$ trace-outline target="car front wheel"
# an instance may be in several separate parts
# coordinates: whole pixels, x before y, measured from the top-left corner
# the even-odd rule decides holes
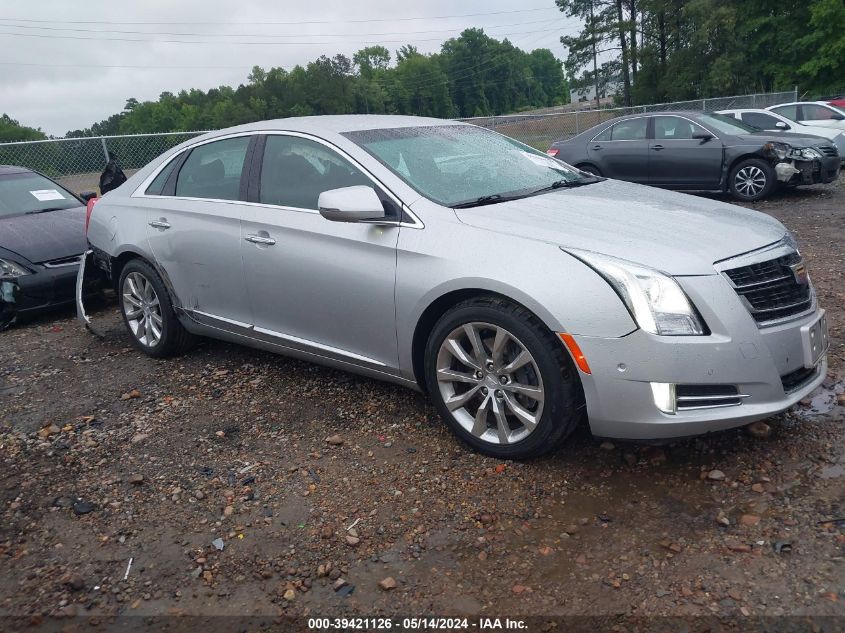
[[[731,172],[729,185],[732,195],[739,200],[749,202],[759,200],[767,196],[775,186],[776,178],[775,171],[769,163],[760,159],[747,159],[736,165]]]
[[[173,309],[169,295],[158,273],[147,263],[137,259],[129,262],[122,269],[119,282],[121,311],[124,321],[136,347],[149,356],[161,358],[178,354],[189,348],[195,338],[180,324]]]
[[[528,310],[497,297],[474,299],[457,305],[440,318],[430,335],[426,349],[425,374],[428,390],[442,417],[458,436],[475,450],[498,458],[515,459],[534,457],[554,449],[573,431],[583,414],[583,397],[575,368],[559,340]]]

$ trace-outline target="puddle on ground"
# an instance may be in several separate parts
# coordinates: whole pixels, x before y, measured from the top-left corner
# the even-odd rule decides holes
[[[828,379],[819,388],[810,395],[810,404],[807,406],[799,406],[795,413],[800,416],[814,416],[828,413],[837,407],[842,407],[838,399],[841,394],[845,393],[845,380],[841,379]]]

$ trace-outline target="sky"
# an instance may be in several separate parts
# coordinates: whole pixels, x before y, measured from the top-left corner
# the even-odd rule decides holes
[[[564,55],[559,36],[578,32],[578,20],[565,17],[551,0],[464,0],[425,0],[413,3],[390,0],[296,0],[178,0],[144,0],[135,3],[112,0],[35,0],[31,2],[0,0],[0,112],[53,136],[62,136],[69,130],[84,128],[122,110],[127,99],[152,100],[163,92],[194,88],[202,89],[244,83],[252,66],[293,68],[323,55],[342,53],[349,56],[366,45],[384,44],[392,53],[404,43],[414,44],[422,53],[437,52],[442,42],[469,27],[481,27],[492,37],[509,40],[521,49],[548,48],[561,59]]]

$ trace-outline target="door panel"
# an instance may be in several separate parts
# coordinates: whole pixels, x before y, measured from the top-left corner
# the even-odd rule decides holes
[[[692,134],[706,130],[684,118],[672,116],[655,116],[653,138],[649,146],[649,184],[660,186],[690,189],[710,189],[718,187],[721,181],[723,150],[721,141],[715,137],[705,141],[701,139],[691,139]]]
[[[261,160],[259,198],[265,202],[248,206],[242,227],[241,246],[248,294],[257,335],[302,349],[315,349],[331,357],[378,366],[397,367],[397,353],[394,294],[398,226],[333,222],[323,218],[314,208],[320,191],[348,186],[373,183],[350,163],[325,145],[299,137],[268,135]]]
[[[149,244],[158,264],[163,270],[183,307],[246,324],[252,323],[244,280],[241,253],[241,219],[243,207],[237,199],[229,200],[202,199],[205,194],[238,198],[239,185],[250,137],[245,136],[208,143],[193,149],[178,174],[176,190],[181,197],[149,196],[146,215]]]
[[[591,161],[598,166],[604,176],[632,182],[647,183],[649,174],[648,167],[649,156],[647,134],[648,119],[643,117],[624,120],[609,128],[593,141],[588,143],[587,152]]]

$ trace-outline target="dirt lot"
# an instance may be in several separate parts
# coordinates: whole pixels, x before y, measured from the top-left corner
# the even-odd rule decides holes
[[[746,631],[756,616],[814,616],[817,630],[837,630],[845,611],[845,439],[842,432],[845,398],[845,187],[841,184],[790,191],[755,207],[782,220],[798,237],[832,328],[831,370],[825,387],[794,410],[769,421],[772,435],[761,440],[739,430],[660,447],[598,442],[584,428],[556,455],[525,463],[503,463],[469,452],[445,429],[424,397],[408,390],[281,357],[210,341],[178,360],[155,361],[132,350],[113,304],[95,314],[102,340],[82,330],[67,311],[0,334],[0,614],[0,630],[51,622],[50,616],[89,615],[89,619],[61,620],[61,627],[114,623],[114,615],[175,616],[395,615],[533,616],[531,630],[553,630],[556,616],[584,615],[608,617],[590,629],[630,630],[631,618],[658,616],[715,618]],[[163,628],[166,621],[134,618],[134,622]],[[707,620],[690,619],[687,630],[701,630]],[[396,588],[378,586],[391,577]]]

